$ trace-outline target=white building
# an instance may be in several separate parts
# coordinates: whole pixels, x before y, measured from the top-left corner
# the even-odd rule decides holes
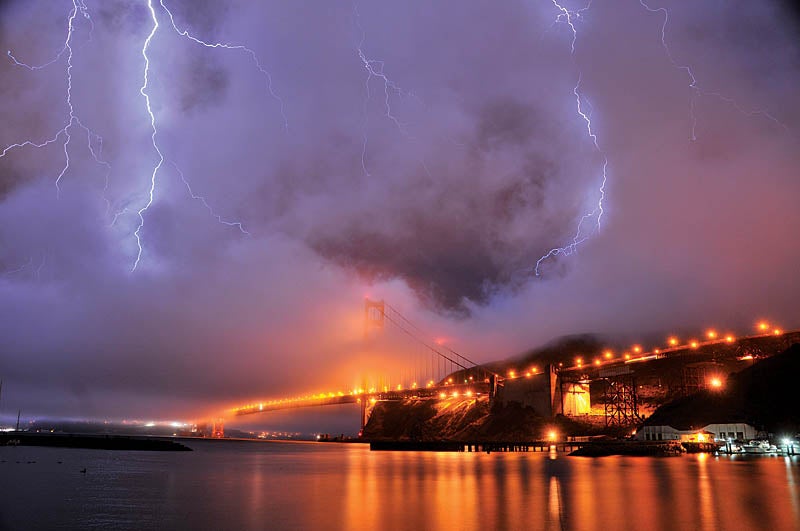
[[[716,439],[721,440],[731,439],[745,441],[751,440],[757,438],[758,433],[756,429],[748,424],[742,423],[715,423],[693,429],[677,429],[668,425],[647,425],[638,430],[636,435],[636,439],[646,441],[677,440],[688,440],[695,434],[705,432],[711,435]]]

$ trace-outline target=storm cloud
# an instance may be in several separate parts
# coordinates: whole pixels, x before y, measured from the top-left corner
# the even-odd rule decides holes
[[[164,7],[153,1],[159,25],[148,48],[148,92],[164,162],[157,172],[152,205],[143,211],[142,258],[136,269],[138,212],[148,204],[151,174],[159,161],[143,94],[144,42],[154,27],[147,1],[88,2],[74,22],[72,85],[69,167],[55,186],[65,162],[64,133],[46,148],[16,147],[0,159],[0,377],[4,377],[4,402],[36,412],[81,415],[181,414],[229,402],[354,382],[367,363],[358,316],[363,297],[385,298],[480,362],[505,357],[562,334],[589,331],[639,338],[706,325],[745,327],[756,317],[774,317],[788,328],[800,325],[797,234],[800,227],[798,156],[800,58],[793,12],[780,2],[650,2],[671,11],[665,35],[670,54],[661,43],[663,12],[646,10],[637,0],[597,3],[573,18],[576,37],[551,2],[423,1],[352,3],[166,2],[179,29],[217,47],[204,46],[174,31]],[[56,63],[34,71],[0,60],[0,146],[49,140],[69,122],[66,53]],[[29,65],[47,64],[63,48],[72,2],[6,2],[0,5],[0,45]],[[582,216],[594,211],[581,227],[578,252],[549,257],[533,275],[538,258],[573,241]],[[604,160],[608,161],[601,227],[596,231]],[[401,350],[387,354],[387,365],[403,365]]]

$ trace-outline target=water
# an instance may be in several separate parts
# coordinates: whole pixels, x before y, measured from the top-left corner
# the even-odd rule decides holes
[[[800,529],[800,457],[716,457],[703,454],[668,458],[579,458],[543,453],[512,454],[371,452],[362,445],[260,442],[192,441],[193,453],[120,452],[28,447],[0,447],[0,529],[204,529],[594,529],[611,530],[766,529],[772,531]]]

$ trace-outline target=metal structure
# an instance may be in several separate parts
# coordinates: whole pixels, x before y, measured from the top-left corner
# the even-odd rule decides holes
[[[614,376],[610,376],[606,378],[606,386],[604,394],[605,412],[605,420],[606,426],[627,426],[638,423],[641,419],[638,412],[638,408],[635,379],[632,374],[621,374]]]

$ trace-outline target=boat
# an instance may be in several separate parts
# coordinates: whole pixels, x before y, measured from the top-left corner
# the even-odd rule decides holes
[[[769,454],[777,452],[777,448],[773,445],[771,445],[768,441],[758,440],[754,440],[749,442],[742,445],[743,453],[750,454]]]

